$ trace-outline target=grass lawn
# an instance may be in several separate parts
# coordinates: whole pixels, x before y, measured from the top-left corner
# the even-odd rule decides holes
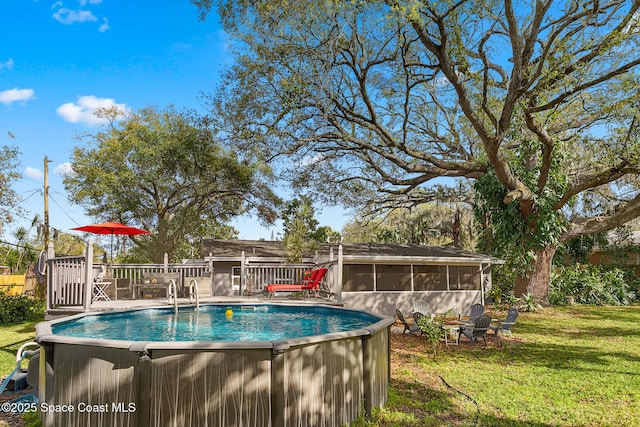
[[[0,326],[0,377],[4,377],[13,371],[16,365],[16,353],[20,346],[25,343],[31,341],[35,338],[35,325],[39,321],[34,321],[8,326]]]
[[[473,346],[465,342],[458,346],[441,347],[436,360],[421,337],[392,334],[392,378],[387,405],[375,414],[370,426],[533,426],[640,426],[640,307],[575,307],[546,309],[535,313],[521,313],[513,330],[513,337],[484,346],[482,342]],[[0,377],[8,374],[15,367],[15,353],[20,345],[34,337],[34,322],[0,328]],[[501,318],[505,315],[487,308],[492,317]]]
[[[384,426],[640,426],[640,307],[589,307],[550,308],[534,313],[521,313],[513,330],[513,337],[484,346],[482,342],[471,347],[466,341],[459,346],[441,347],[436,360],[422,338],[394,334],[392,338],[392,379],[388,402],[384,409],[377,413],[371,425]],[[503,318],[505,313],[490,312],[492,317]]]

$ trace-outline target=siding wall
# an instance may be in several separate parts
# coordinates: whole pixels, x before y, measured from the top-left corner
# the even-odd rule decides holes
[[[232,277],[232,267],[241,265],[239,262],[214,262],[213,287],[213,296],[231,296],[238,295],[232,289],[231,283]]]

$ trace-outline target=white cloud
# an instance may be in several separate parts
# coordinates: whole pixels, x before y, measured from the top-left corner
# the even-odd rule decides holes
[[[10,70],[12,70],[14,65],[14,62],[12,58],[10,58],[6,61],[2,62],[0,62],[0,70],[4,68],[6,68]]]
[[[302,167],[307,167],[326,160],[326,156],[323,154],[318,153],[313,155],[304,157],[305,158],[300,159],[299,164]]]
[[[103,33],[110,29],[110,27],[107,18],[103,18],[103,22],[100,26],[98,30],[99,32]]]
[[[63,24],[68,25],[79,22],[92,22],[97,21],[98,18],[90,11],[86,10],[72,10],[65,8],[61,8],[52,15],[54,19],[58,21]]]
[[[114,100],[110,98],[98,98],[91,95],[79,97],[77,103],[66,103],[60,106],[56,111],[65,120],[72,123],[83,123],[95,125],[104,123],[108,120],[95,116],[96,111],[101,108],[109,108],[113,107],[117,109],[121,115],[126,114],[127,109],[125,104],[116,104]]]
[[[73,168],[71,163],[67,162],[59,165],[55,167],[54,171],[54,175],[55,174],[59,176],[69,176],[74,174]]]
[[[0,92],[0,102],[8,105],[14,102],[21,101],[26,101],[34,99],[34,91],[31,89],[21,89],[13,88],[15,89],[6,90]]]
[[[35,180],[39,180],[43,178],[43,172],[38,169],[30,167],[26,167],[26,168],[23,173],[24,176]]]

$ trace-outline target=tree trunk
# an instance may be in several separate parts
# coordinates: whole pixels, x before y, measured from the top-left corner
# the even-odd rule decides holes
[[[516,275],[515,296],[518,297],[528,293],[534,296],[537,302],[544,306],[549,306],[548,295],[552,261],[558,246],[548,246],[536,251],[536,258],[532,263],[530,270],[526,275]]]
[[[452,228],[453,246],[457,248],[462,248],[461,241],[461,217],[460,210],[456,209],[454,216],[454,220],[452,224]]]

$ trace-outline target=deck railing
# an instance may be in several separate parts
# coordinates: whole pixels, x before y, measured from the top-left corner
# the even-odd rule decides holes
[[[90,307],[93,295],[93,281],[105,269],[108,276],[115,279],[127,279],[129,290],[133,291],[133,284],[141,283],[144,273],[178,273],[178,288],[182,289],[191,278],[205,277],[211,274],[211,265],[204,260],[178,264],[115,264],[104,268],[103,264],[97,263],[87,264],[86,259],[93,259],[93,251],[92,246],[88,244],[85,256],[63,257],[53,257],[53,249],[49,250],[47,264],[48,271],[47,288],[47,309],[71,306],[82,306],[86,311]]]
[[[93,245],[87,245],[85,256],[75,257],[54,257],[52,244],[49,247],[47,264],[48,272],[47,309],[68,306],[80,306],[89,311],[92,300],[94,279],[103,271],[111,278],[120,279],[129,286],[129,290],[133,291],[133,285],[142,283],[144,273],[178,273],[178,288],[183,290],[191,278],[209,277],[213,279],[213,263],[209,260],[192,260],[187,263],[173,264],[166,262],[162,264],[116,264],[105,266],[100,263],[87,263],[86,259],[93,260]],[[240,282],[242,294],[250,294],[254,291],[262,291],[267,284],[274,283],[294,284],[303,282],[305,271],[320,266],[329,268],[321,287],[321,293],[325,293],[331,298],[339,294],[337,285],[340,280],[340,268],[332,268],[340,263],[336,260],[312,264],[255,264],[242,262]],[[202,291],[208,291],[207,286]]]
[[[263,264],[252,264],[245,267],[245,284],[244,289],[250,292],[263,290],[266,285],[275,283],[284,284],[291,284],[302,283],[304,276],[304,272],[312,268],[313,264],[289,264],[285,265]]]
[[[48,273],[47,308],[52,308],[58,306],[81,306],[85,305],[85,297],[87,293],[86,284],[86,257],[60,257],[48,260]]]
[[[129,284],[142,283],[144,273],[178,273],[179,280],[177,284],[180,290],[187,284],[190,278],[207,276],[211,273],[209,264],[203,260],[201,261],[191,262],[187,264],[114,264],[108,268],[110,277],[117,279],[129,279]]]
[[[256,291],[263,291],[266,285],[275,283],[290,284],[297,284],[303,282],[305,272],[316,267],[324,267],[329,269],[322,283],[321,290],[330,297],[333,297],[335,293],[335,268],[331,268],[338,263],[335,261],[329,261],[318,264],[283,264],[279,265],[269,264],[252,264],[245,266],[244,273],[245,282],[242,289],[250,293]]]

